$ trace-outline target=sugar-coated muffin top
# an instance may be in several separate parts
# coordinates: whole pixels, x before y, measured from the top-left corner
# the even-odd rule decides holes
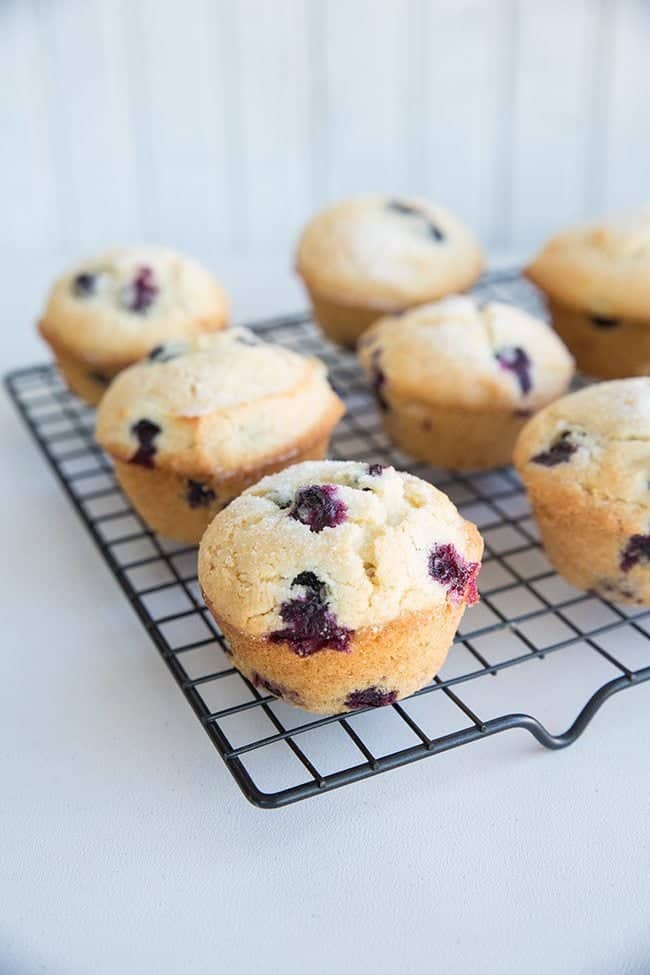
[[[484,545],[476,527],[463,519],[447,496],[430,484],[393,468],[348,461],[304,462],[262,479],[215,517],[203,537],[199,554],[199,579],[206,599],[222,620],[251,635],[265,635],[273,642],[285,642],[301,657],[325,649],[345,650],[353,633],[364,627],[379,626],[405,613],[442,607],[447,602],[471,604],[477,599],[476,578]]]
[[[412,310],[404,316],[381,318],[361,337],[358,356],[382,404],[418,401],[426,404],[494,410],[526,410],[538,408],[565,392],[573,373],[573,360],[558,336],[543,322],[512,306],[495,302],[481,305],[472,297],[456,296]]]
[[[640,377],[601,383],[586,388],[557,400],[530,420],[520,434],[514,454],[515,464],[527,482],[547,483],[567,487],[572,491],[587,492],[593,499],[650,507],[650,378]]]
[[[187,337],[224,328],[228,317],[228,302],[222,287],[203,266],[197,262],[170,250],[152,246],[136,246],[116,249],[88,259],[70,269],[56,281],[51,291],[39,325],[42,334],[54,347],[92,365],[120,368],[144,356],[154,346],[175,337]]]
[[[561,303],[590,315],[602,317],[625,317],[650,321],[650,207],[597,224],[576,227],[561,233],[549,240],[527,269],[527,276],[554,299]]]
[[[315,216],[305,228],[298,245],[296,263],[297,272],[322,295],[344,303],[368,305],[385,311],[397,310],[468,287],[478,278],[484,267],[483,255],[471,231],[449,212],[423,199],[372,195],[367,195],[336,203]]]
[[[282,454],[289,456],[297,444],[307,446],[329,432],[343,413],[343,406],[327,382],[325,366],[318,359],[304,357],[281,347],[261,342],[248,329],[236,328],[187,340],[177,340],[155,347],[147,358],[120,373],[110,385],[98,408],[96,432],[100,444],[117,459],[167,468],[183,474],[209,475],[241,471]]]

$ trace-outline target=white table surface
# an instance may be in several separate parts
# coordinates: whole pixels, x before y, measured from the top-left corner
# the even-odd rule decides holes
[[[278,811],[262,811],[247,804],[171,679],[149,639],[4,396],[0,397],[3,463],[0,490],[3,664],[0,685],[0,972],[10,975],[102,975],[106,973],[312,973],[366,971],[416,973],[641,973],[650,971],[650,684],[608,701],[579,743],[562,752],[548,753],[522,731],[508,733]],[[2,369],[42,360],[47,356],[31,328],[46,283],[68,256],[15,258],[5,264]],[[279,257],[260,262],[220,262],[240,319],[303,307],[300,294]]]

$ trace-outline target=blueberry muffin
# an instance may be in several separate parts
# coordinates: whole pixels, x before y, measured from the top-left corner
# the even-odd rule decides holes
[[[576,588],[594,591],[613,601],[650,606],[650,493],[648,475],[650,468],[650,378],[633,378],[594,385],[555,401],[527,424],[517,442],[514,460],[528,493],[547,554],[555,569]]]
[[[245,329],[232,329],[219,333],[168,343],[154,348],[147,359],[123,371],[110,385],[99,406],[95,433],[100,444],[113,457],[117,479],[148,527],[170,538],[196,544],[213,516],[251,483],[298,460],[324,457],[331,432],[343,413],[343,406],[328,384],[323,363],[262,342]]]
[[[299,707],[321,713],[335,713],[391,704],[429,682],[443,664],[465,608],[478,600],[476,581],[484,544],[475,526],[463,519],[447,496],[426,482],[390,467],[353,462],[305,462],[266,478],[242,494],[213,520],[203,537],[199,552],[199,579],[207,605],[228,641],[234,664],[254,686]]]
[[[53,286],[39,325],[40,333],[53,349],[59,367],[70,389],[92,406],[98,403],[111,379],[121,370],[142,358],[153,348],[173,338],[185,338],[222,329],[227,325],[228,305],[224,290],[201,265],[183,256],[161,248],[140,246],[114,250],[87,260],[66,272]]]
[[[359,357],[374,392],[386,432],[391,439],[413,457],[438,466],[456,469],[487,469],[510,463],[515,439],[529,416],[566,391],[573,372],[573,360],[557,336],[543,323],[517,308],[499,303],[480,305],[471,297],[454,297],[413,310],[404,316],[383,318],[364,334],[359,346]]]
[[[650,375],[650,208],[624,219],[570,230],[551,239],[527,269],[527,276],[545,293],[555,328],[569,346],[581,371],[599,378],[620,378],[637,375]]]
[[[481,274],[484,266],[483,255],[472,233],[454,216],[441,208],[421,199],[372,195],[339,202],[314,217],[304,230],[297,249],[296,268],[310,295],[314,317],[328,337],[341,345],[354,346],[360,334],[381,315],[395,314],[471,286]]]

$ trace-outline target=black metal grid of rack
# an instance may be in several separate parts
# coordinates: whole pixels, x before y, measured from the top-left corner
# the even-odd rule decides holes
[[[6,379],[7,389],[19,412],[202,725],[248,800],[264,808],[278,807],[510,729],[524,728],[547,748],[561,748],[574,742],[610,695],[650,679],[650,610],[618,606],[594,595],[573,590],[554,573],[542,552],[521,484],[511,468],[474,476],[453,474],[410,462],[385,439],[376,410],[353,357],[324,342],[307,316],[299,315],[270,320],[251,326],[268,339],[323,359],[348,410],[333,439],[331,457],[395,464],[435,483],[449,494],[464,515],[478,523],[487,545],[480,579],[481,603],[467,612],[445,667],[432,683],[408,699],[385,708],[322,718],[291,708],[253,687],[228,663],[222,637],[202,601],[196,578],[196,549],[172,544],[150,532],[117,486],[110,463],[93,439],[94,412],[68,393],[52,364],[13,371]],[[482,297],[507,300],[539,312],[534,290],[511,271],[487,276],[477,288]],[[567,729],[553,735],[533,712],[561,698],[570,716]],[[551,709],[556,722],[564,719]]]

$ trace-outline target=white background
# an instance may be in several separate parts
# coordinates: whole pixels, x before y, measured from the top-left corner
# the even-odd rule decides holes
[[[645,975],[650,968],[649,685],[609,701],[583,739],[564,753],[548,753],[520,731],[467,747],[278,812],[257,811],[244,801],[11,410],[0,396],[0,513],[3,661],[0,689],[0,966],[1,975],[139,975],[367,972],[592,975]],[[650,153],[647,120],[650,5],[640,0],[613,2],[295,2],[288,0],[225,2],[6,1],[0,5],[0,101],[3,285],[3,367],[44,358],[31,326],[51,276],[75,254],[124,239],[147,238],[187,247],[218,267],[232,292],[238,319],[298,307],[301,297],[290,276],[289,244],[309,212],[326,199],[368,187],[423,191],[461,211],[494,250],[528,248],[560,222],[646,199]],[[562,671],[548,705],[550,728],[560,731],[559,703],[571,696]]]
[[[647,201],[650,176],[648,121],[650,5],[646,0],[4,0],[0,7],[1,251],[83,253],[121,240],[149,239],[203,253],[285,253],[306,217],[330,199],[365,190],[423,193],[461,213],[490,248],[528,248],[565,222]]]

